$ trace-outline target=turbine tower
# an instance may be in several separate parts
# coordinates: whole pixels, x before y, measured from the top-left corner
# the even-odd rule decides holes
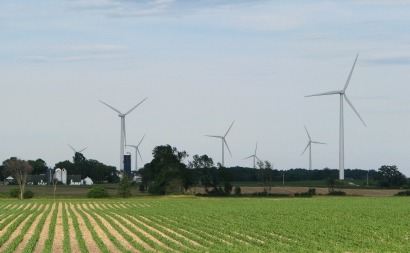
[[[128,112],[124,113],[121,112],[117,109],[100,100],[99,101],[116,112],[118,113],[118,115],[121,119],[120,139],[120,170],[123,171],[124,169],[124,150],[126,142],[126,138],[125,121],[125,116],[126,116],[130,113],[138,106],[148,98],[145,98],[140,102],[129,110]]]
[[[135,171],[138,171],[138,154],[140,157],[142,162],[142,157],[139,150],[139,147],[145,136],[145,133],[144,135],[138,144],[139,145],[134,146],[136,145],[125,145],[127,146],[135,148]]]
[[[361,117],[351,102],[346,95],[346,90],[349,84],[359,53],[357,55],[350,73],[348,77],[344,87],[343,90],[335,91],[333,91],[306,96],[306,97],[317,96],[328,95],[332,95],[336,94],[340,95],[340,116],[339,137],[339,178],[340,180],[344,180],[344,126],[343,105],[343,97],[349,105],[353,110],[365,126],[367,126],[366,125]]]
[[[231,156],[232,156],[231,152],[228,145],[226,141],[226,137],[229,132],[235,121],[233,121],[229,128],[224,136],[207,135],[204,136],[211,137],[220,138],[222,142],[222,166],[224,166],[224,146],[226,145],[227,148]]]
[[[309,139],[308,143],[306,147],[302,153],[301,155],[303,155],[307,149],[308,147],[309,149],[309,170],[313,169],[312,168],[312,164],[311,149],[312,143],[317,144],[327,144],[325,143],[314,141],[313,142],[308,131],[305,125],[305,129]]]
[[[87,149],[87,147],[82,149],[78,151],[74,149],[71,145],[67,144],[75,153],[80,153],[86,149]]]
[[[253,166],[255,170],[256,167],[256,159],[260,161],[261,161],[257,156],[256,154],[257,150],[257,144],[256,142],[256,146],[254,154],[243,159],[246,160],[244,159],[248,159],[252,157],[253,157]]]

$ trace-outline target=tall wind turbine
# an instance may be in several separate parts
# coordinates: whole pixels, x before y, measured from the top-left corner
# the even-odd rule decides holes
[[[78,151],[74,149],[71,145],[67,144],[75,153],[80,153],[86,149],[87,149],[87,147],[82,149]]]
[[[207,135],[204,136],[211,137],[220,138],[222,142],[222,166],[224,166],[224,146],[226,145],[227,148],[231,156],[232,156],[231,152],[228,145],[226,141],[226,137],[229,132],[235,121],[234,120],[225,134],[224,136]]]
[[[256,159],[260,161],[261,161],[257,156],[256,154],[257,150],[257,144],[256,142],[256,146],[254,154],[243,159],[246,160],[244,159],[248,159],[252,157],[253,157],[253,166],[255,170],[256,167]]]
[[[144,135],[138,144],[139,145],[134,146],[136,145],[125,145],[127,146],[135,148],[136,152],[135,150],[135,171],[138,171],[138,154],[140,157],[142,162],[142,157],[139,150],[139,147],[145,136],[145,133]]]
[[[317,96],[328,95],[332,95],[336,94],[340,95],[340,116],[339,137],[339,178],[340,180],[344,180],[344,126],[343,105],[343,97],[349,105],[353,110],[365,126],[367,126],[366,125],[361,117],[351,102],[346,95],[346,90],[349,84],[359,53],[357,55],[350,73],[348,77],[344,87],[343,90],[326,92],[324,93],[316,94],[307,96],[305,97]]]
[[[306,147],[302,153],[301,155],[303,155],[307,149],[308,147],[309,149],[309,170],[313,169],[312,168],[312,162],[311,151],[311,147],[312,143],[317,144],[327,144],[325,143],[314,141],[313,142],[308,131],[305,125],[305,129],[309,139],[308,143]]]
[[[121,119],[120,139],[120,168],[123,172],[124,168],[124,150],[126,142],[126,138],[125,121],[125,116],[126,116],[130,113],[138,106],[148,98],[145,98],[140,102],[129,110],[128,112],[124,113],[123,113],[117,109],[100,100],[99,101],[116,112],[118,113],[118,115]]]

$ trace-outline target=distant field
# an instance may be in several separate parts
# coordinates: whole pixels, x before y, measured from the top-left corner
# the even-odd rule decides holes
[[[188,197],[142,197],[125,200],[119,199],[97,200],[20,200],[0,199],[0,252],[182,252],[410,252],[410,198],[400,197],[351,197],[291,198],[210,198]]]

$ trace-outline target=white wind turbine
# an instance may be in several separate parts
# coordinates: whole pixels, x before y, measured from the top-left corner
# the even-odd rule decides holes
[[[344,126],[343,105],[343,97],[349,105],[353,110],[365,126],[367,126],[366,125],[361,117],[351,102],[346,95],[346,90],[349,84],[359,53],[357,55],[350,73],[348,77],[344,87],[343,90],[326,92],[324,93],[317,94],[306,96],[307,97],[315,96],[328,95],[332,95],[336,94],[340,95],[340,116],[339,137],[339,178],[340,180],[344,180]]]
[[[226,138],[226,137],[229,132],[235,121],[233,121],[229,128],[224,136],[207,135],[204,136],[211,137],[220,138],[222,142],[222,166],[224,166],[224,146],[226,145],[227,148],[231,156],[232,156],[231,152],[225,138]]]
[[[86,149],[87,149],[87,147],[82,149],[78,151],[74,149],[71,145],[67,144],[75,153],[80,153]]]
[[[256,142],[256,146],[254,154],[245,158],[244,157],[244,161],[246,159],[252,158],[253,156],[253,166],[255,170],[256,167],[256,159],[260,161],[261,161],[257,156],[256,154],[257,150],[257,144]]]
[[[327,144],[325,143],[314,141],[313,142],[308,131],[305,125],[305,129],[309,139],[308,143],[306,147],[302,153],[301,155],[303,155],[307,149],[308,147],[309,149],[309,170],[313,169],[312,168],[312,162],[311,151],[311,147],[312,143],[317,144]]]
[[[139,147],[145,136],[145,133],[144,135],[138,144],[139,145],[134,146],[136,145],[125,145],[127,146],[135,148],[135,171],[138,171],[138,154],[140,157],[142,162],[142,157],[139,150]]]
[[[118,115],[121,119],[120,139],[120,170],[123,171],[124,169],[124,150],[126,142],[125,120],[125,116],[132,112],[134,109],[147,99],[148,98],[145,98],[139,103],[130,109],[128,112],[124,113],[121,112],[117,109],[100,100],[99,101],[116,112],[118,113]]]

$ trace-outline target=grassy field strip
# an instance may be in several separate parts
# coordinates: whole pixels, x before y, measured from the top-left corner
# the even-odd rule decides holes
[[[7,240],[5,236],[5,242],[1,245],[0,250],[0,252],[14,252],[14,251],[24,238],[24,234],[28,231],[30,227],[35,221],[40,219],[39,215],[44,208],[44,207],[40,209],[33,213],[29,212],[29,210],[24,210],[23,208],[23,211],[26,215],[24,219],[19,222],[15,228],[11,230],[12,229],[8,230],[13,233],[10,233]]]
[[[42,203],[43,204],[40,204],[39,208],[41,212],[31,226],[24,236],[21,243],[18,248],[15,252],[19,253],[23,252],[24,253],[33,251],[38,240],[40,235],[41,228],[43,227],[45,219],[50,211],[50,206],[46,205]]]
[[[64,203],[62,205],[62,223],[64,236],[63,241],[63,252],[66,253],[70,253],[72,252],[71,247],[71,239],[69,229],[69,225],[67,209],[66,210],[67,205],[68,204]]]
[[[73,230],[74,228],[75,240],[71,240],[77,242],[78,248],[79,251],[72,251],[75,252],[80,252],[82,253],[89,252],[84,239],[83,234],[81,231],[81,230],[77,217],[74,212],[73,210],[74,206],[72,203],[68,203],[66,208],[71,219],[69,221],[72,225]],[[77,247],[76,246],[72,244],[71,246],[73,250]],[[72,233],[71,231],[70,234]]]
[[[160,217],[151,216],[150,218],[154,220],[159,224],[163,224],[167,223],[169,225],[168,226],[172,227],[173,231],[177,232],[189,238],[194,241],[201,241],[202,245],[205,247],[209,247],[215,244],[214,242],[207,239],[203,237],[204,236],[199,236],[198,233],[194,233],[185,229],[180,227],[178,222],[175,221],[167,218],[168,217],[158,216]],[[201,230],[201,235],[202,235],[202,231]]]
[[[145,229],[147,229],[153,233],[155,233],[154,237],[158,237],[159,236],[165,239],[167,243],[167,245],[178,251],[183,250],[181,251],[185,251],[189,250],[192,251],[192,248],[183,244],[183,243],[175,239],[158,229],[142,221],[136,217],[128,214],[126,215],[129,217],[138,224],[142,226]]]
[[[45,243],[47,239],[49,226],[50,226],[52,215],[56,207],[56,204],[51,204],[47,203],[46,205],[45,203],[46,210],[44,213],[44,218],[42,223],[42,227],[37,229],[39,231],[38,235],[36,232],[37,242],[33,251],[36,252],[42,252],[45,247]]]
[[[70,204],[70,210],[72,210],[72,217],[76,217],[77,221],[75,225],[77,225],[78,229],[76,232],[79,233],[80,230],[81,232],[81,238],[83,238],[83,240],[84,244],[82,243],[79,245],[85,245],[86,247],[86,252],[94,252],[92,253],[102,252],[97,244],[88,228],[88,227],[84,219],[77,210],[77,205],[79,204]]]
[[[188,218],[184,217],[182,218],[186,220],[193,226],[201,227],[201,230],[208,231],[213,234],[219,238],[223,241],[229,242],[229,244],[233,246],[238,244],[242,242],[242,241],[232,237],[228,235],[224,232],[222,231],[226,231],[219,226],[218,225],[217,230],[212,224],[216,221],[212,218],[207,217],[203,217],[203,221],[199,221],[192,217]]]
[[[68,236],[68,234],[64,234],[63,223],[62,214],[63,206],[62,202],[58,202],[57,207],[57,214],[55,219],[54,228],[54,235],[51,244],[52,245],[51,252],[63,252],[64,246],[63,248],[64,238]]]
[[[80,216],[84,223],[91,239],[96,243],[101,252],[105,253],[112,252],[115,247],[111,242],[106,235],[99,235],[99,233],[103,233],[102,232],[93,219],[86,213],[82,210],[82,203],[77,203],[75,206],[75,212]],[[87,235],[84,236],[87,237]]]
[[[175,250],[174,250],[165,243],[158,239],[156,237],[142,229],[138,226],[136,225],[126,218],[114,213],[110,213],[110,217],[114,223],[112,223],[116,225],[125,228],[132,233],[129,234],[133,234],[137,236],[141,241],[143,246],[147,249],[151,251],[151,249],[155,249],[155,250],[160,252],[165,251],[170,252],[168,251],[179,252]]]
[[[111,228],[113,227],[111,225],[109,230],[105,224],[109,225],[106,221],[106,220],[96,215],[95,216],[95,211],[94,206],[92,206],[88,203],[84,203],[81,205],[82,211],[84,211],[92,223],[98,225],[99,229],[103,230],[101,232],[97,232],[99,235],[102,232],[106,235],[108,240],[121,252],[128,252],[137,251],[125,240],[121,240],[121,242],[117,239],[121,239],[121,236],[117,237],[113,234],[116,230]],[[109,248],[110,251],[112,252],[114,251]],[[118,232],[116,235],[119,236]]]
[[[68,252],[81,252],[80,249],[80,248],[76,239],[76,235],[73,222],[73,217],[72,219],[71,214],[69,211],[69,206],[66,202],[64,205],[64,210],[63,215],[67,216],[65,217],[67,218],[63,221],[65,225],[64,226],[68,228],[68,238],[70,246],[67,249],[68,250],[69,249],[70,251]],[[64,253],[66,253],[66,248],[65,246],[64,249]]]
[[[146,222],[147,222],[152,226],[158,229],[159,229],[168,235],[173,237],[175,240],[179,241],[182,239],[185,243],[190,244],[186,246],[189,248],[200,247],[200,251],[203,251],[205,247],[197,241],[196,241],[181,234],[176,231],[175,230],[165,226],[166,224],[162,225],[144,216],[140,215],[139,217],[141,218]]]

